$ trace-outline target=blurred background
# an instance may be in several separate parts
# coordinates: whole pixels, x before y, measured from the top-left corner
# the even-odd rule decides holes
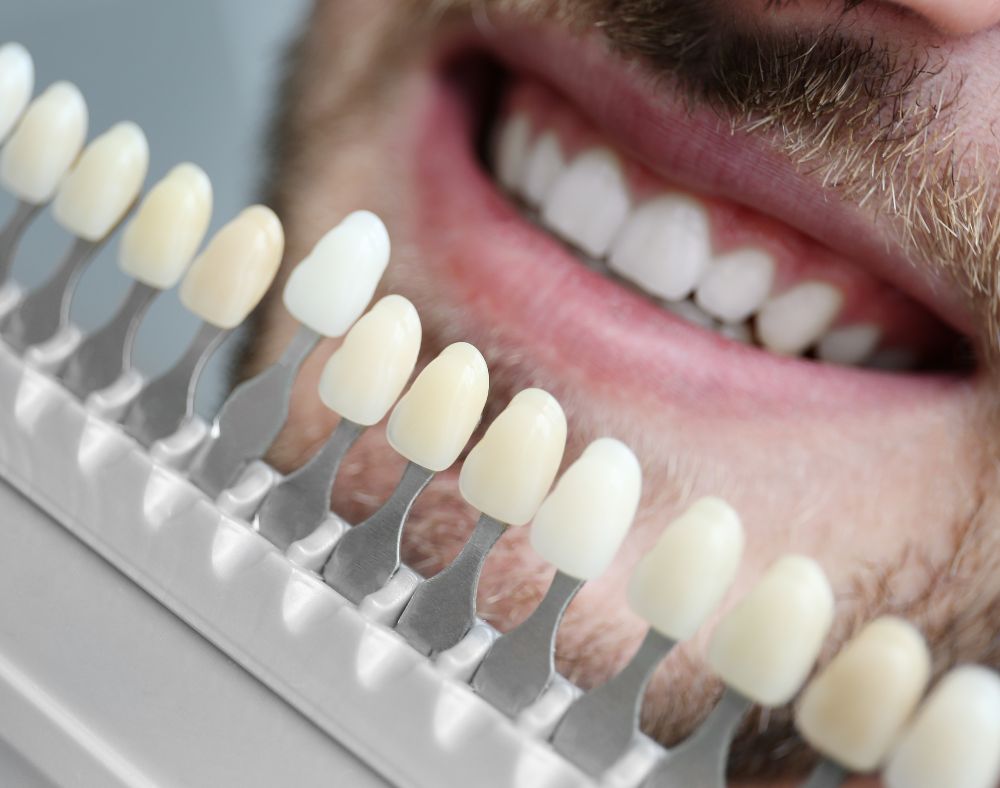
[[[89,140],[119,120],[135,120],[147,134],[151,153],[147,189],[180,161],[191,161],[202,167],[212,179],[215,200],[210,235],[247,205],[257,200],[265,162],[263,153],[273,93],[280,79],[284,54],[298,33],[311,4],[308,0],[0,0],[0,42],[15,40],[26,46],[35,60],[36,95],[55,79],[69,79],[81,89],[90,110]],[[200,322],[182,307],[174,290],[160,296],[145,318],[137,339],[134,363],[145,374],[155,376],[171,366],[193,336]],[[111,237],[82,279],[72,307],[72,318],[86,333],[110,319],[130,282],[116,267],[117,234]],[[71,241],[45,211],[33,224],[20,245],[13,276],[28,289],[42,283],[54,269]],[[201,380],[195,407],[205,416],[213,415],[225,392],[227,365],[239,338],[234,335],[214,357]],[[14,207],[15,200],[0,190],[0,223]]]

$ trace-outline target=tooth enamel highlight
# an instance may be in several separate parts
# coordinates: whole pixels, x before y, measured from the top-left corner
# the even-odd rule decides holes
[[[902,736],[881,775],[887,788],[994,788],[1000,779],[1000,678],[993,671],[977,665],[965,665],[954,669],[945,676],[921,707],[912,723]]]
[[[741,323],[758,311],[769,295],[775,271],[775,262],[772,256],[760,250],[750,248],[738,250],[716,257],[698,288],[695,297],[696,303],[706,312],[727,323]]]
[[[0,47],[0,143],[4,140],[14,127],[21,116],[31,97],[34,85],[34,66],[29,51],[19,43],[9,42]]]
[[[260,301],[277,272],[284,246],[284,235],[280,221],[270,209],[260,204],[245,209],[213,236],[206,248],[194,261],[181,282],[179,296],[185,307],[212,325],[225,329],[237,327]]]
[[[333,411],[358,424],[369,426],[380,421],[395,402],[413,371],[421,341],[421,325],[416,310],[409,300],[399,295],[390,295],[383,298],[350,329],[340,347],[331,357],[324,368],[319,385],[320,399]]]
[[[579,458],[562,475],[551,494],[542,503],[531,525],[530,539],[534,552],[566,574],[581,579],[593,579],[603,574],[611,563],[633,521],[640,497],[642,480],[640,465],[631,450],[620,441],[610,438],[601,438],[590,444]]]
[[[881,338],[881,328],[867,323],[831,330],[819,342],[816,349],[816,356],[823,361],[845,365],[860,365],[867,361],[875,351]]]
[[[541,217],[546,226],[594,258],[601,258],[606,254],[629,212],[630,202],[620,162],[614,152],[606,148],[596,148],[582,152],[557,179],[544,202]]]
[[[77,236],[92,241],[99,241],[113,229],[138,197],[145,179],[149,160],[148,142],[140,127],[133,122],[120,122],[92,141],[83,152],[79,160],[59,189],[52,207],[53,218],[65,229]]]
[[[530,120],[526,114],[518,113],[507,120],[501,130],[496,149],[496,172],[498,180],[509,190],[516,191],[521,185],[528,154],[531,132]]]
[[[204,239],[212,214],[213,194],[210,180],[201,168],[191,163],[183,163],[176,166],[148,192],[142,201],[135,215],[124,228],[118,250],[118,264],[122,271],[138,281],[161,290],[173,287],[180,279]]]
[[[930,675],[930,657],[921,634],[908,623],[896,618],[884,617],[869,624],[848,644],[810,684],[803,693],[796,712],[797,727],[807,741],[823,754],[854,771],[870,772],[880,764],[922,696]]]
[[[523,177],[522,195],[527,203],[536,208],[540,206],[556,181],[563,173],[567,166],[558,136],[554,132],[548,131],[541,134],[528,155]]]
[[[789,555],[777,560],[747,594],[718,624],[709,643],[708,662],[726,683],[747,697],[764,706],[779,706],[789,701],[809,675],[832,621],[834,598],[825,574],[816,562],[803,556]]]
[[[759,341],[766,347],[774,352],[789,355],[797,355],[805,351],[824,335],[836,318],[843,304],[843,296],[837,288],[826,283],[812,281],[799,284],[787,291],[765,302],[756,318],[756,330]]]
[[[712,258],[710,241],[711,231],[708,213],[698,201],[680,194],[667,194],[645,203],[632,213],[617,239],[608,262],[609,268],[652,294],[669,301],[678,301],[688,296],[697,285]]]
[[[523,525],[532,519],[553,482],[563,455],[566,438],[566,420],[561,406],[551,395],[540,389],[527,389],[518,393],[489,427],[481,441],[472,449],[462,465],[459,484],[463,497],[478,510],[510,525]]]
[[[0,153],[0,182],[6,190],[23,201],[35,204],[46,204],[55,194],[61,181],[79,153],[86,138],[88,121],[87,106],[80,91],[72,83],[61,81],[52,84],[29,105],[16,129]]]
[[[391,446],[405,458],[425,468],[438,472],[451,466],[467,443],[478,423],[488,394],[489,380],[487,365],[479,351],[470,344],[460,342],[450,345],[419,374],[410,388],[393,409],[387,428],[387,438]]]
[[[342,336],[365,310],[387,265],[390,254],[389,235],[382,221],[373,212],[354,211],[321,239],[310,254],[292,272],[284,289],[283,300],[286,307],[297,320],[320,334],[332,337]]]
[[[627,592],[628,605],[661,634],[676,640],[683,640],[693,636],[719,604],[729,588],[738,568],[744,544],[744,534],[740,519],[736,511],[720,498],[706,497],[695,502],[666,528],[655,545],[641,560],[630,577]]]

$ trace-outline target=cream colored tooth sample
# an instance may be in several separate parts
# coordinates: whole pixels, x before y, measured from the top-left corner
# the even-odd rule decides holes
[[[283,300],[287,309],[298,321],[318,333],[332,337],[342,336],[357,320],[367,307],[384,272],[390,256],[390,242],[387,230],[379,217],[369,211],[359,210],[350,214],[319,241],[311,252],[292,272],[284,289]]]
[[[0,46],[0,143],[4,140],[17,123],[29,101],[34,87],[34,65],[30,54],[24,46],[15,42],[10,42]]]
[[[380,421],[396,401],[414,369],[421,343],[421,324],[416,310],[410,301],[399,295],[390,295],[383,298],[349,330],[343,342],[324,367],[319,384],[320,399],[333,411],[358,424],[369,426]]]
[[[118,249],[118,264],[122,271],[134,279],[147,285],[162,290],[170,288],[177,284],[204,239],[211,218],[213,202],[213,190],[207,174],[198,166],[190,163],[183,163],[176,166],[148,192],[142,201],[135,216],[125,226]]]
[[[489,377],[487,365],[480,352],[471,344],[460,342],[446,347],[418,376],[391,413],[387,429],[387,439],[394,449],[410,461],[436,472],[443,471],[452,465],[464,448],[480,420],[489,390]]]
[[[521,184],[530,145],[531,131],[531,122],[525,113],[519,112],[504,120],[496,145],[495,168],[497,177],[501,184],[511,191],[517,191]]]
[[[768,349],[779,354],[796,355],[805,352],[824,335],[836,319],[843,305],[844,297],[838,288],[825,282],[815,281],[805,281],[766,301],[756,315],[756,328],[758,340]]]
[[[523,525],[532,519],[552,484],[559,467],[565,447],[567,427],[564,413],[557,400],[542,389],[530,388],[519,392],[489,427],[481,441],[472,449],[462,465],[459,482],[461,494],[470,504],[482,512],[510,525]]]
[[[133,122],[119,122],[92,141],[82,153],[78,162],[60,186],[52,207],[53,217],[62,227],[80,238],[95,242],[101,240],[116,226],[138,197],[147,173],[149,158],[148,142],[140,127]]]
[[[284,248],[284,234],[280,221],[271,209],[261,205],[254,205],[245,209],[213,236],[205,249],[194,261],[181,282],[179,296],[185,306],[208,323],[224,329],[233,328],[240,324],[259,302],[270,285],[278,269]]]
[[[23,201],[34,204],[44,204],[52,199],[67,171],[79,154],[87,135],[88,117],[86,102],[77,87],[70,82],[60,81],[51,85],[29,105],[16,129],[0,153],[0,182],[6,190]]]
[[[540,206],[556,181],[566,169],[566,162],[558,136],[553,131],[546,131],[541,134],[528,155],[524,170],[522,191],[525,202],[535,207]]]
[[[638,460],[626,445],[614,438],[601,438],[591,443],[582,454],[562,475],[552,492],[541,505],[531,524],[530,541],[535,552],[565,574],[581,579],[594,579],[605,572],[616,554],[634,519],[641,492],[642,476]]]
[[[931,665],[930,656],[922,636],[913,626],[898,618],[883,617],[868,624],[804,690],[796,711],[796,724],[805,739],[824,755],[856,772],[870,772],[879,766],[924,693],[930,674]]]
[[[664,530],[654,547],[643,557],[631,575],[627,589],[627,599],[630,607],[660,633],[675,640],[691,638],[721,602],[735,576],[742,554],[745,538],[740,518],[734,509],[720,498],[706,497],[696,501]]]
[[[994,788],[1000,780],[1000,677],[993,671],[978,665],[962,665],[949,672],[921,706],[914,719],[900,739],[881,774],[882,782],[889,788]]]
[[[807,678],[819,653],[833,618],[834,597],[824,572],[814,560],[799,555],[786,555],[776,560],[746,595],[719,623],[713,633],[708,647],[708,662],[727,684],[747,697],[764,706],[779,706],[789,701]]]

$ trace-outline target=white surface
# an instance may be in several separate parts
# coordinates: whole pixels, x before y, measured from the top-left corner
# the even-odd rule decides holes
[[[720,255],[715,258],[697,289],[695,301],[703,310],[722,321],[734,324],[741,323],[756,313],[769,295],[774,276],[776,264],[771,255],[759,249],[745,248]]]
[[[13,129],[31,98],[34,85],[34,65],[30,53],[21,45],[16,42],[10,42],[0,46],[0,143],[2,143]]]
[[[835,321],[843,304],[844,297],[840,290],[829,283],[807,280],[766,301],[756,316],[757,338],[763,346],[774,352],[790,355],[796,355],[804,352],[821,338]]]
[[[496,169],[498,181],[512,191],[519,191],[523,179],[528,153],[531,134],[530,121],[525,113],[517,113],[505,122],[498,136],[496,146]]]
[[[847,365],[859,365],[867,361],[874,353],[881,338],[881,327],[873,324],[858,324],[830,330],[819,342],[816,349],[816,356],[823,361]]]
[[[555,183],[566,169],[567,165],[560,141],[557,135],[551,131],[545,131],[540,135],[531,148],[526,161],[521,183],[520,192],[527,203],[535,207],[540,206]]]

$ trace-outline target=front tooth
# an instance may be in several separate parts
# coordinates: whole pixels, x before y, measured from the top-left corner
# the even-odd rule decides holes
[[[541,134],[528,155],[523,175],[522,195],[527,203],[536,208],[540,206],[556,181],[566,169],[567,165],[558,136],[553,131],[547,131]]]
[[[796,711],[796,724],[805,739],[824,755],[853,771],[866,772],[874,770],[883,760],[922,696],[930,675],[930,656],[922,636],[914,627],[901,619],[884,617],[869,623],[804,690]]]
[[[629,212],[630,202],[621,166],[617,156],[608,148],[595,148],[581,153],[553,184],[542,208],[542,221],[551,229],[595,259],[600,259],[606,254]]]
[[[680,194],[667,194],[645,203],[632,213],[617,239],[608,262],[609,268],[652,294],[669,301],[678,301],[685,298],[695,289],[711,260],[711,231],[708,213],[697,200]]]
[[[0,153],[0,182],[7,191],[25,202],[42,205],[52,199],[61,181],[81,150],[87,134],[88,114],[86,103],[81,93],[72,83],[61,81],[52,84],[29,105],[16,129]]]
[[[524,525],[534,516],[556,475],[565,447],[567,425],[563,411],[554,397],[540,389],[527,389],[518,393],[490,426],[480,442],[472,449],[462,465],[459,484],[463,497],[478,510],[509,525]]]
[[[803,556],[787,555],[777,560],[747,594],[718,624],[709,643],[708,662],[726,683],[747,697],[764,706],[781,706],[793,697],[807,677],[819,653],[833,618],[834,598],[825,574],[816,562]]]
[[[758,311],[769,295],[775,271],[775,261],[771,255],[758,249],[748,248],[735,251],[716,257],[696,292],[695,300],[704,311],[727,323],[741,323]]]
[[[365,310],[386,268],[390,254],[390,242],[387,230],[379,217],[368,211],[360,210],[350,214],[318,242],[311,253],[293,270],[284,289],[283,300],[286,307],[297,320],[320,334],[332,337],[342,336]]]
[[[211,218],[213,199],[212,185],[207,175],[198,165],[183,163],[176,166],[148,192],[142,201],[135,215],[125,227],[119,244],[118,263],[122,271],[138,281],[161,290],[173,287],[180,279],[203,240]]]
[[[797,355],[804,352],[825,334],[838,315],[843,303],[843,296],[839,289],[827,283],[814,281],[800,283],[782,294],[766,301],[756,317],[756,329],[758,338],[763,345],[774,352],[789,355]]]
[[[950,671],[922,705],[914,720],[902,736],[882,772],[882,780],[888,788],[994,788],[1000,779],[1000,677],[993,671],[977,665],[964,665]]]
[[[77,236],[93,242],[101,240],[114,228],[138,197],[146,176],[149,160],[149,148],[145,135],[139,126],[131,122],[120,122],[92,141],[82,153],[78,162],[60,186],[52,207],[53,217],[65,229]]]
[[[500,183],[512,192],[517,192],[521,185],[528,154],[531,132],[531,122],[525,113],[517,113],[506,120],[501,131],[496,147],[496,174]]]
[[[541,505],[531,525],[530,540],[535,552],[562,572],[578,579],[593,579],[603,574],[613,559],[633,521],[640,497],[642,480],[640,464],[631,450],[620,441],[610,438],[601,438],[591,443],[577,460],[562,475],[553,491]]]
[[[225,329],[233,328],[241,323],[260,300],[270,285],[279,266],[284,246],[284,236],[281,224],[274,212],[262,205],[254,205],[245,209],[213,236],[206,248],[194,261],[181,282],[179,295],[184,306],[210,324]]]
[[[872,356],[881,338],[881,330],[879,326],[868,324],[859,324],[829,331],[817,344],[816,353],[818,358],[824,361],[845,365],[862,365]]]
[[[401,393],[415,366],[421,341],[421,324],[415,308],[409,300],[399,295],[390,295],[383,298],[349,330],[342,344],[327,362],[320,379],[319,392],[322,401],[333,411],[358,424],[369,426],[381,421]]]
[[[9,42],[0,47],[0,143],[4,140],[15,126],[31,97],[34,85],[34,65],[30,54],[26,48],[15,42]]]
[[[630,607],[660,633],[675,640],[687,639],[693,636],[719,604],[729,588],[737,571],[745,541],[741,521],[736,511],[720,498],[706,497],[695,502],[679,517],[667,526],[654,546],[641,560],[631,575],[627,589],[627,599]]]
[[[443,471],[452,465],[469,440],[479,421],[488,394],[489,378],[487,365],[479,351],[470,344],[459,342],[446,347],[417,377],[410,388],[393,409],[387,428],[387,438],[391,446],[408,460],[435,472]]]

